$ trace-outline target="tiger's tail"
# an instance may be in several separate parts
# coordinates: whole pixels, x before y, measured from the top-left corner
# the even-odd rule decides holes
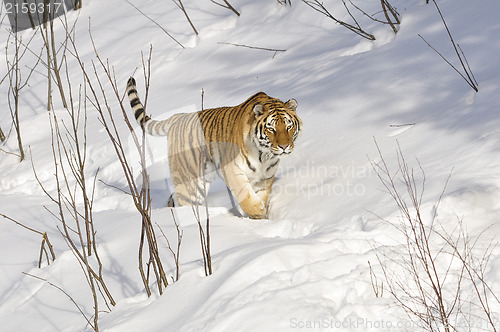
[[[174,119],[170,118],[162,121],[157,121],[152,119],[146,115],[144,107],[139,98],[136,87],[136,82],[134,78],[130,77],[127,83],[127,92],[132,109],[136,120],[146,133],[155,136],[166,136],[171,125]]]

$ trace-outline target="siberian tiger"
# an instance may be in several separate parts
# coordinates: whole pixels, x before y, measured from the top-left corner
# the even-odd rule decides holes
[[[254,95],[238,106],[214,108],[191,113],[178,113],[163,121],[156,121],[147,116],[137,93],[135,80],[131,77],[127,84],[127,93],[136,119],[146,133],[157,136],[167,136],[169,166],[175,191],[176,203],[180,205],[203,204],[210,183],[218,176],[222,177],[244,211],[251,218],[258,219],[266,217],[268,199],[281,156],[288,154],[294,149],[294,143],[301,131],[302,121],[296,114],[297,102],[294,98],[284,103],[261,92]]]

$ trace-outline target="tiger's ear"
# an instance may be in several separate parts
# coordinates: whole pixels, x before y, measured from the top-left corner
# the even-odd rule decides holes
[[[255,115],[256,119],[258,117],[264,113],[264,109],[263,105],[259,104],[256,104],[253,109],[253,111]]]
[[[289,100],[285,103],[285,105],[286,107],[294,111],[295,111],[298,105],[298,103],[295,99],[291,99]]]

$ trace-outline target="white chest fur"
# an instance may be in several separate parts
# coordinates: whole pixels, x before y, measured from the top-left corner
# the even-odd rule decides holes
[[[274,177],[278,168],[279,161],[279,157],[271,154],[265,155],[258,152],[254,153],[246,158],[244,164],[243,162],[242,169],[246,174],[248,178],[250,185],[256,190],[260,189],[259,186],[260,183]]]

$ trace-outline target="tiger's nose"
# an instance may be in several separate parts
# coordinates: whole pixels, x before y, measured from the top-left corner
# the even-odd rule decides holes
[[[282,150],[286,150],[289,146],[289,144],[284,144],[286,145],[278,145]]]

